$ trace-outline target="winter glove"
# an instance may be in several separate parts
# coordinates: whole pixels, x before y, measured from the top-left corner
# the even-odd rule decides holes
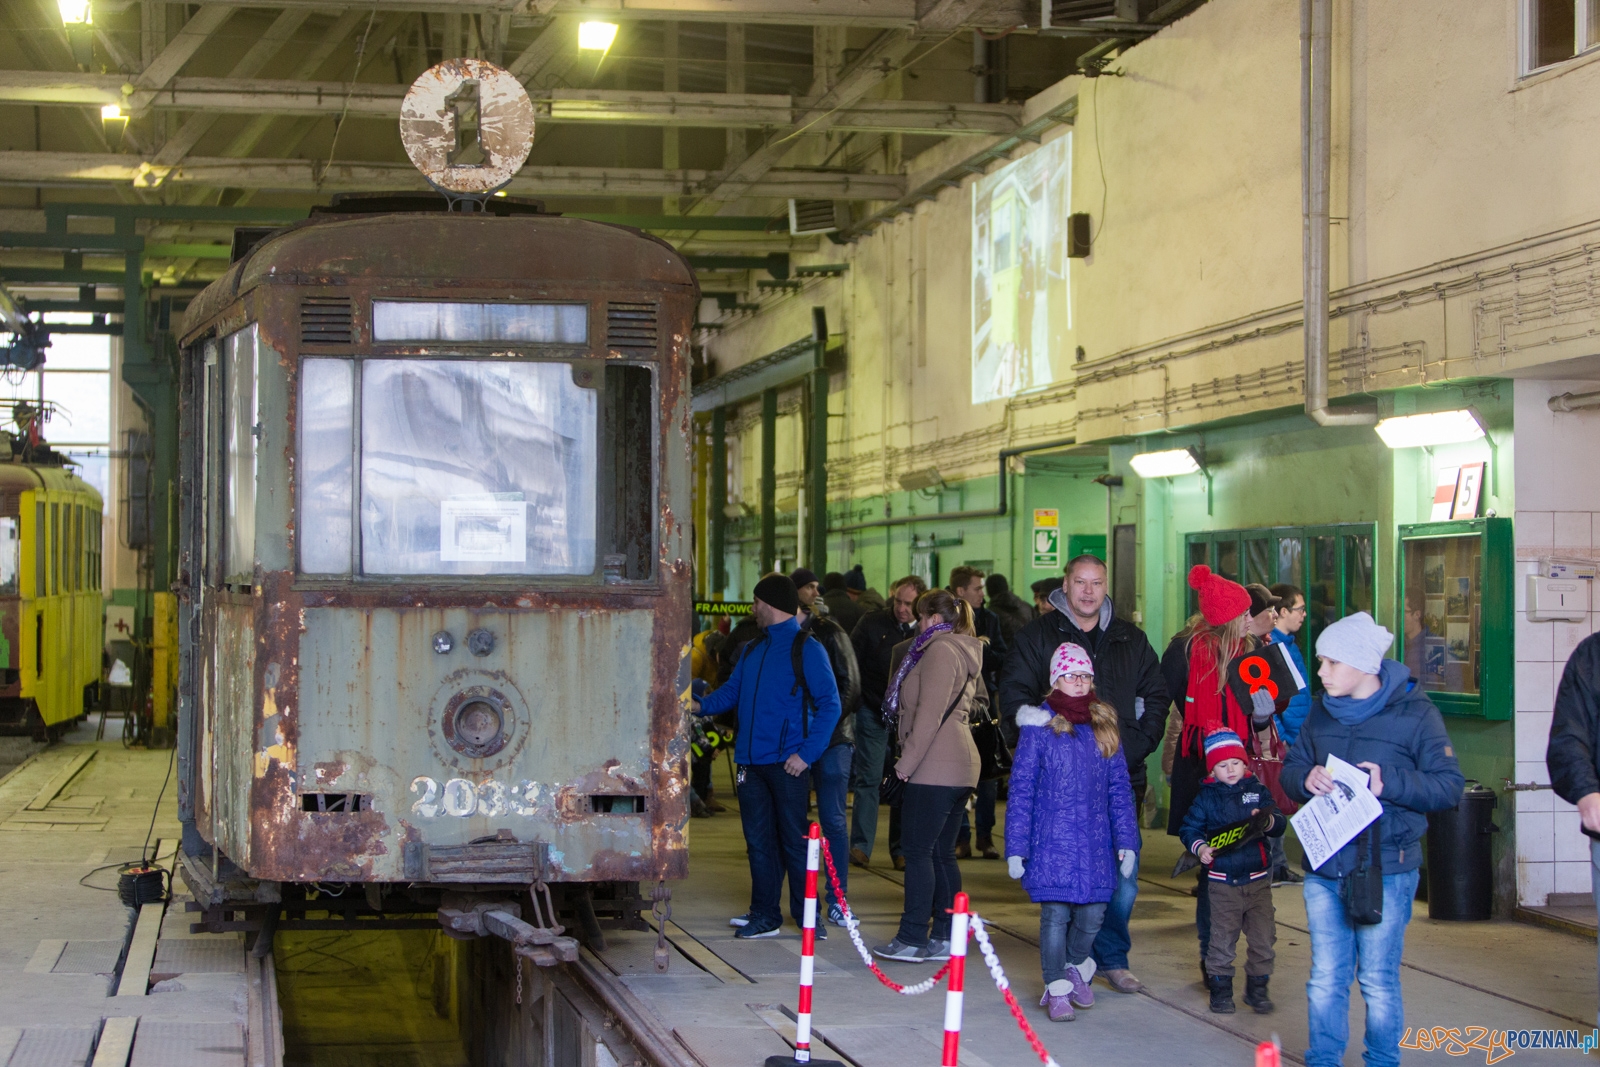
[[[1264,728],[1275,712],[1275,701],[1271,695],[1264,686],[1255,690],[1251,694],[1252,712],[1252,720],[1257,729]]]
[[[1011,879],[1020,879],[1024,873],[1024,858],[1016,856],[1012,856],[1008,858],[1008,874]]]
[[[1118,851],[1119,867],[1120,874],[1123,879],[1131,878],[1137,865],[1138,854],[1133,850],[1123,849]]]

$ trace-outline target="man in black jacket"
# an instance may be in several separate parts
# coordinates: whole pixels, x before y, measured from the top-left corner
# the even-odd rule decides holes
[[[888,608],[865,615],[851,634],[860,674],[861,704],[856,716],[856,750],[852,775],[855,801],[850,844],[850,862],[868,867],[876,836],[880,804],[879,794],[889,742],[889,731],[882,718],[881,707],[892,676],[890,667],[893,647],[914,635],[915,602],[927,590],[922,578],[907,575],[892,584]],[[889,833],[891,857],[899,866],[897,816],[892,813]]]
[[[1091,555],[1081,555],[1070,561],[1062,587],[1049,595],[1053,610],[1019,629],[1001,673],[999,696],[1003,728],[1014,744],[1016,711],[1023,705],[1038,705],[1050,690],[1049,663],[1057,647],[1070,641],[1086,649],[1095,667],[1095,686],[1098,697],[1116,709],[1137,810],[1142,804],[1147,781],[1145,759],[1161,744],[1168,712],[1168,699],[1157,656],[1142,630],[1127,621],[1115,618],[1107,587],[1107,570],[1103,561]],[[1137,895],[1137,864],[1131,876],[1121,878],[1092,951],[1098,970],[1115,990],[1134,994],[1143,986],[1128,970],[1127,953],[1131,943],[1127,924]]]
[[[847,891],[848,864],[843,861],[849,847],[849,827],[846,810],[854,752],[856,712],[860,704],[861,685],[856,657],[850,638],[838,623],[816,612],[815,603],[820,597],[815,575],[801,567],[791,577],[800,591],[801,609],[799,617],[801,632],[815,637],[828,654],[838,688],[841,713],[828,747],[810,768],[817,801],[818,821],[827,840],[830,852],[835,857],[840,889]],[[843,909],[831,880],[825,878],[828,918],[837,925],[844,925]],[[802,585],[801,578],[809,578],[809,585]]]
[[[1580,641],[1568,659],[1556,695],[1546,760],[1553,790],[1564,800],[1577,806],[1583,829],[1600,834],[1600,633]],[[1600,903],[1600,840],[1592,840],[1590,845],[1592,882],[1596,901]]]
[[[972,610],[976,634],[983,643],[981,668],[988,700],[983,715],[969,715],[981,761],[980,778],[975,795],[976,842],[972,840],[968,818],[964,812],[957,840],[957,858],[969,858],[975,849],[983,858],[996,859],[1000,857],[992,841],[999,782],[1002,772],[999,731],[992,725],[985,726],[984,719],[997,724],[996,700],[999,673],[1009,646],[1000,616],[984,605],[985,591],[984,571],[963,564],[951,570],[949,591],[966,602]]]

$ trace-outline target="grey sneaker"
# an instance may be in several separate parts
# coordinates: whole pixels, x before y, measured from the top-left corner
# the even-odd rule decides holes
[[[950,942],[946,939],[930,939],[923,951],[922,959],[927,961],[934,962],[944,961],[950,959]]]
[[[728,924],[732,927],[743,927],[749,924],[754,918],[754,913],[744,913],[746,914],[728,919]]]
[[[896,937],[886,944],[873,949],[873,953],[880,958],[894,961],[919,963],[924,962],[924,956],[925,946],[910,945]]]

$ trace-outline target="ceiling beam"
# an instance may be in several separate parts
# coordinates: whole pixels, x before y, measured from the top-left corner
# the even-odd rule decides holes
[[[132,81],[135,91],[129,101],[134,114],[142,113],[148,106],[149,90],[162,88],[181,70],[206,42],[234,13],[235,8],[224,4],[208,4],[203,6],[192,16],[154,59]]]
[[[752,194],[752,187],[791,150],[799,136],[823,133],[832,127],[840,109],[853,105],[867,92],[900,69],[904,60],[919,45],[919,38],[908,32],[886,31],[877,36],[827,90],[807,101],[803,112],[790,128],[775,136],[724,174],[723,178],[691,212],[699,215],[730,211],[733,200]]]
[[[833,24],[907,29],[915,23],[915,0],[552,0],[454,0],[381,0],[381,9],[425,12],[526,14],[531,7],[544,16],[579,16],[588,18],[760,23],[800,25]],[[302,7],[325,10],[329,0],[273,0],[271,7]],[[263,0],[221,0],[212,6],[261,6]]]
[[[155,166],[134,156],[91,153],[0,151],[0,183],[27,185],[50,183],[129,185],[144,190],[174,185],[311,193],[350,191],[427,189],[426,183],[410,163],[335,163],[325,170],[319,162],[299,159],[244,159],[192,157],[170,169]],[[615,197],[701,196],[720,179],[714,171],[524,166],[507,190],[516,195]],[[856,174],[774,168],[751,186],[746,196],[865,200],[897,200],[907,188],[902,175]]]
[[[591,122],[708,128],[798,128],[812,118],[806,133],[835,128],[927,134],[1007,134],[1021,125],[1021,105],[909,100],[855,100],[830,106],[803,106],[786,95],[570,89],[530,90],[540,121],[557,124]],[[207,114],[337,115],[344,111],[347,96],[349,116],[397,119],[407,85],[268,79],[178,77],[151,98],[151,108]],[[123,80],[120,76],[26,71],[0,71],[0,102],[96,106],[120,101]]]

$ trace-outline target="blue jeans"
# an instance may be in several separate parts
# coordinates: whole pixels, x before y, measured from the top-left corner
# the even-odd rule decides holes
[[[864,706],[855,713],[855,740],[852,774],[855,803],[849,844],[870,856],[875,843],[880,807],[880,792],[888,741],[888,732],[877,710]]]
[[[807,775],[790,776],[780,764],[740,765],[737,774],[737,792],[751,875],[751,914],[764,925],[778,926],[782,921],[780,895],[786,873],[789,880],[790,909],[797,922],[802,920],[806,854],[806,818],[811,784]]]
[[[1349,990],[1352,977],[1359,982],[1366,1009],[1365,1067],[1398,1067],[1401,1061],[1398,1045],[1405,1027],[1399,970],[1405,933],[1419,879],[1418,870],[1383,877],[1383,922],[1372,926],[1353,925],[1347,915],[1339,881],[1307,873],[1304,884],[1304,899],[1312,943],[1311,977],[1307,984],[1310,1047],[1305,1056],[1306,1067],[1340,1067],[1348,1040]]]
[[[853,745],[845,744],[830,746],[810,769],[812,781],[816,793],[818,820],[828,845],[841,888],[847,890],[849,834],[846,806],[851,777]],[[819,867],[819,881],[824,887],[828,904],[838,904],[837,895],[828,876],[826,862]]]
[[[1111,901],[1105,906],[1103,919],[1093,943],[1092,954],[1099,970],[1129,969],[1128,954],[1131,944],[1129,922],[1138,891],[1138,879],[1139,862],[1137,858],[1131,877],[1121,877],[1119,867],[1119,881]]]
[[[1083,963],[1090,955],[1103,919],[1108,909],[1106,903],[1078,904],[1055,902],[1042,902],[1040,919],[1040,948],[1043,977],[1046,984],[1067,978],[1066,970],[1069,964]]]

